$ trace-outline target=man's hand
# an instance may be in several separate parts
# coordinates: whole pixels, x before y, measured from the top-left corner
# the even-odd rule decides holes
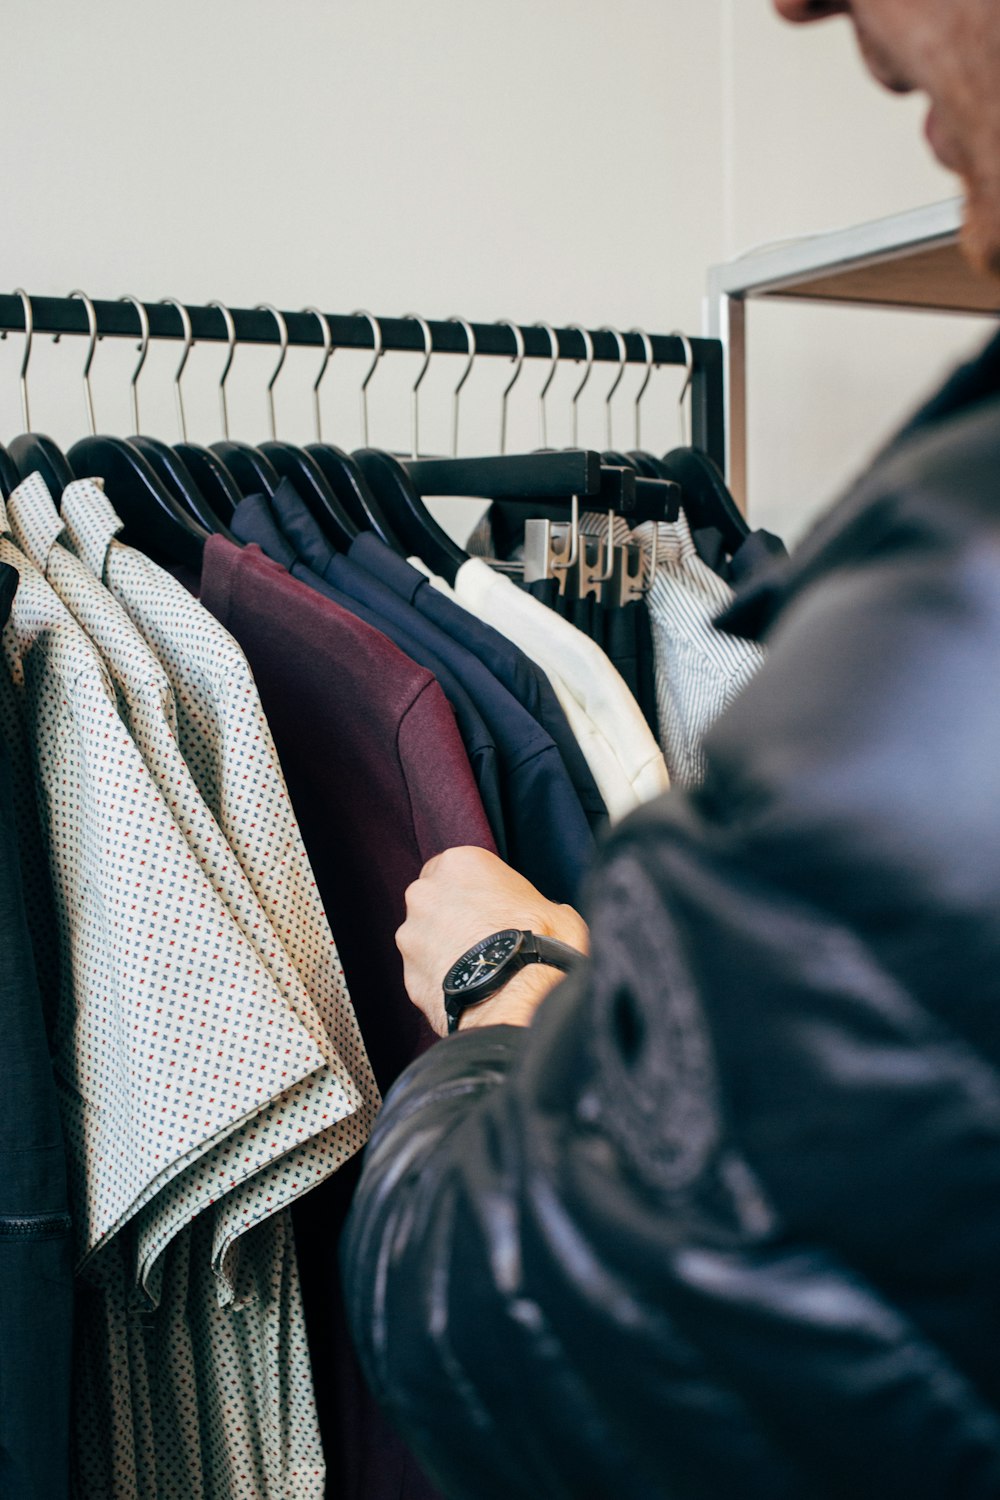
[[[404,980],[408,994],[440,1036],[448,1032],[443,1003],[442,982],[449,968],[466,950],[494,932],[512,927],[554,937],[586,953],[590,944],[587,926],[574,908],[549,902],[527,881],[496,856],[476,847],[455,847],[431,859],[406,893],[407,918],[395,936],[404,961]],[[529,1025],[541,1000],[563,976],[558,970],[535,963],[518,972],[497,994],[466,1011],[459,1022],[460,1029],[493,1024]]]

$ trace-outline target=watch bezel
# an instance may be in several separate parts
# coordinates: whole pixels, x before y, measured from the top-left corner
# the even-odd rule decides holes
[[[448,970],[442,983],[447,1009],[449,1000],[460,1000],[468,1004],[478,997],[485,998],[491,988],[501,982],[512,961],[517,957],[525,945],[526,940],[524,930],[509,928],[496,931],[464,951]],[[498,968],[483,977],[480,983],[454,988],[453,977],[457,971],[491,946],[501,940],[512,938],[516,940]]]

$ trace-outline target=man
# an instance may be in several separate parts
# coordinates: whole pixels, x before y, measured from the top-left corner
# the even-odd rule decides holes
[[[590,931],[486,854],[454,849],[431,863],[408,895],[408,917],[398,936],[411,996],[443,1035],[442,980],[458,958],[457,1033],[413,1065],[390,1096],[371,1144],[344,1255],[353,1327],[372,1383],[447,1495],[464,1500],[859,1497],[958,1500],[1000,1495],[1000,339],[928,404],[783,568],[737,597],[726,626],[767,642],[766,666],[708,736],[705,785],[648,804],[609,839],[589,895]],[[891,90],[925,92],[931,145],[967,184],[966,253],[1000,276],[1000,9],[995,0],[775,0],[790,22],[849,16],[871,72]],[[475,1004],[486,974],[510,972],[500,929],[524,929],[592,954],[570,973],[532,963]]]

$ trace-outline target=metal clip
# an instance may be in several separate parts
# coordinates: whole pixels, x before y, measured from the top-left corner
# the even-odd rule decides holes
[[[584,533],[580,537],[579,557],[573,574],[574,594],[577,599],[584,600],[591,597],[600,602],[602,597],[602,585],[606,562],[605,544],[600,537]]]
[[[567,580],[578,564],[583,538],[578,535],[577,558],[573,558],[573,523],[531,517],[525,522],[523,579],[525,583],[553,579],[557,581],[559,596],[567,597]]]
[[[647,563],[645,550],[637,543],[631,543],[626,546],[616,548],[612,576],[608,584],[609,600],[613,607],[620,607],[640,601],[645,596]]]

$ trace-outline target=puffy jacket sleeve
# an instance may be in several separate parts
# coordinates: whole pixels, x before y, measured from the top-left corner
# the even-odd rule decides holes
[[[814,582],[786,612],[761,675],[710,736],[705,787],[660,799],[631,818],[608,844],[590,894],[593,962],[550,996],[529,1032],[500,1028],[452,1037],[412,1066],[390,1094],[370,1146],[344,1249],[344,1271],[353,1330],[371,1383],[446,1494],[464,1500],[767,1496],[975,1500],[1000,1493],[1000,806],[1000,540],[945,530],[934,494],[882,527],[875,544]]]

